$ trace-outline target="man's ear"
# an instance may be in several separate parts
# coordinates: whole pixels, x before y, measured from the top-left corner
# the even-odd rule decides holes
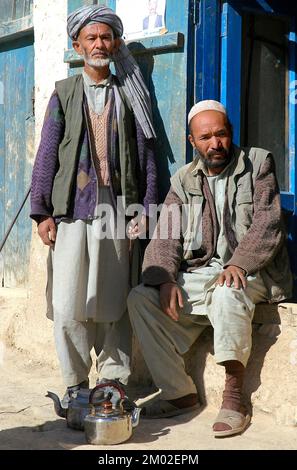
[[[78,41],[73,41],[72,44],[74,49],[79,55],[83,55],[83,51],[82,51],[80,42]]]
[[[188,140],[189,140],[191,144],[194,149],[196,148],[194,140],[191,134],[188,135]]]

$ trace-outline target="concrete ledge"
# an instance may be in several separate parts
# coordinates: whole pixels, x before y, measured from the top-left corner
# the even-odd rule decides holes
[[[23,36],[27,34],[33,34],[33,15],[29,15],[22,18],[7,22],[2,23],[0,26],[0,44]]]
[[[271,324],[291,326],[297,326],[297,303],[283,302],[284,303],[274,304],[262,303],[257,305],[254,316],[253,323],[260,324]]]
[[[154,54],[166,52],[171,52],[175,50],[183,48],[184,44],[184,35],[179,32],[175,32],[164,35],[161,35],[126,41],[126,43],[129,47],[130,51],[135,55],[137,54],[154,53]],[[82,56],[78,55],[72,48],[64,52],[64,62],[73,65],[82,65],[83,61]]]

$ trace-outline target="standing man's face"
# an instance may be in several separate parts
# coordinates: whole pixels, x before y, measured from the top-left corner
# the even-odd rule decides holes
[[[203,161],[208,168],[224,168],[229,163],[230,159],[229,153],[232,141],[232,132],[228,123],[226,115],[217,111],[203,111],[194,116],[190,124],[190,132],[189,139],[193,147],[198,150]]]
[[[105,67],[109,65],[113,54],[117,49],[119,44],[118,39],[115,39],[113,31],[109,26],[103,23],[96,23],[85,26],[80,32],[77,40],[73,42],[73,46],[77,53],[83,56],[86,63],[92,67]]]
[[[149,14],[152,15],[156,14],[157,10],[157,8],[158,2],[155,0],[150,0],[149,3]]]

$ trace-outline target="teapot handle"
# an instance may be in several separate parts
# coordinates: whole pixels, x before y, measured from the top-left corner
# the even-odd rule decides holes
[[[95,386],[92,390],[89,397],[89,404],[93,405],[93,399],[95,394],[98,390],[107,386],[108,386],[112,387],[116,389],[120,392],[120,396],[122,400],[125,398],[125,393],[123,389],[119,386],[118,385],[113,383],[113,382],[106,382]]]

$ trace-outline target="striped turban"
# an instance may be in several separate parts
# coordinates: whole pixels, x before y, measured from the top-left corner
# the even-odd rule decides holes
[[[155,138],[156,136],[153,125],[150,96],[139,67],[123,40],[121,40],[119,49],[113,55],[116,75],[132,107],[134,113],[138,121],[141,126],[146,138]],[[104,23],[111,27],[114,32],[115,36],[120,38],[123,34],[123,25],[121,20],[117,14],[111,9],[102,5],[94,5],[92,6],[85,6],[78,9],[68,15],[67,22],[67,31],[69,36],[72,40],[76,40],[82,28],[89,24],[96,23]]]
[[[112,28],[116,37],[121,37],[123,34],[123,25],[121,19],[109,8],[102,5],[95,5],[91,6],[85,6],[78,9],[68,15],[67,24],[67,31],[69,36],[72,40],[76,40],[78,36],[81,29],[88,24],[93,23],[104,23]]]

